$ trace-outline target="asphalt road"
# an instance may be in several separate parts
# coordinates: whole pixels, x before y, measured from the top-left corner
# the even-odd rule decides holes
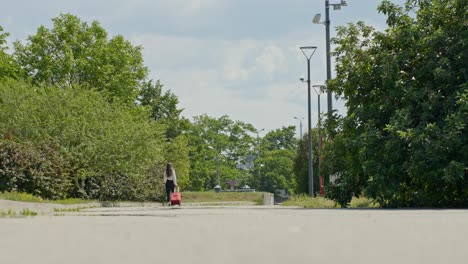
[[[13,264],[42,263],[47,264],[138,263],[204,263],[360,263],[439,263],[468,264],[468,210],[316,210],[252,207],[206,207],[174,208],[149,207],[131,208],[97,208],[74,213],[66,213],[62,216],[40,216],[25,218],[0,218],[0,264]]]

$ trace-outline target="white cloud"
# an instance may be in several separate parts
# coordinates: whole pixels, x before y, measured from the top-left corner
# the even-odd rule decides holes
[[[299,31],[270,40],[256,40],[252,39],[230,40],[211,38],[200,38],[147,34],[132,37],[132,41],[144,47],[145,64],[150,67],[152,78],[159,79],[180,98],[180,107],[185,108],[183,115],[189,118],[206,113],[211,116],[218,117],[226,114],[233,119],[251,123],[256,127],[271,130],[282,126],[297,125],[292,116],[307,117],[307,92],[306,85],[299,82],[298,78],[305,75],[306,69],[306,60],[300,52],[297,44],[307,44],[311,42],[304,32]],[[314,84],[323,83],[325,70],[315,67],[311,76]],[[312,92],[313,112],[313,124],[317,121],[316,100],[316,95]],[[324,111],[326,99],[322,95],[322,106]],[[318,65],[320,58],[315,58]]]
[[[216,0],[189,0],[191,1],[183,0],[173,0],[169,1],[162,1],[158,2],[160,6],[166,11],[170,12],[176,16],[194,16],[199,15],[203,11],[211,9],[216,9],[222,7],[226,1]]]
[[[254,40],[244,39],[246,40],[234,41],[225,41],[223,45],[223,57],[221,62],[223,63],[224,77],[226,81],[244,81],[248,79],[251,71],[247,65],[250,54],[258,47],[258,43]]]
[[[287,71],[287,61],[284,53],[280,47],[272,45],[264,48],[262,52],[256,59],[256,68],[267,78],[271,80],[274,74],[278,71]]]
[[[323,84],[326,78],[325,57],[325,26],[311,24],[313,13],[323,11],[323,1],[288,1],[188,0],[130,0],[100,1],[90,0],[72,1],[50,0],[39,1],[19,0],[5,2],[3,8],[9,16],[0,16],[0,22],[12,35],[9,40],[25,40],[27,35],[34,33],[39,25],[51,26],[50,18],[69,12],[78,16],[88,22],[97,19],[110,34],[121,34],[135,43],[143,46],[144,63],[151,71],[150,77],[161,81],[179,97],[180,107],[185,108],[184,115],[190,117],[206,113],[213,116],[229,115],[233,119],[251,123],[258,128],[272,129],[298,123],[292,116],[304,117],[307,121],[307,85],[298,81],[299,77],[307,77],[306,61],[298,47],[304,45],[317,45],[318,49],[311,61],[311,84]],[[332,26],[331,35],[335,34],[334,27],[359,19],[365,20],[378,29],[385,28],[384,20],[375,10],[378,1],[353,1],[349,6],[331,14]],[[316,95],[312,91],[312,120],[316,122]],[[326,97],[322,95],[322,110],[326,109]],[[334,108],[343,109],[342,103],[334,104]],[[263,2],[269,2],[267,10]],[[406,0],[393,0],[400,3]]]

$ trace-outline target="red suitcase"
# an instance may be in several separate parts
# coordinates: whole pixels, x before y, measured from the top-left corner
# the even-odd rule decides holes
[[[177,189],[174,193],[171,193],[170,198],[170,204],[171,206],[175,205],[179,205],[180,207],[181,203],[181,194],[178,189],[178,188]]]

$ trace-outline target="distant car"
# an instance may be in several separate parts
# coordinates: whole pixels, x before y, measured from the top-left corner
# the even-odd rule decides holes
[[[255,192],[255,189],[252,189],[247,185],[244,186],[239,189],[239,191],[244,192]]]

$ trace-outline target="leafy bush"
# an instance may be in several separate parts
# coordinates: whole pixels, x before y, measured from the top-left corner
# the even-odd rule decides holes
[[[5,145],[1,147],[2,165],[5,171],[0,173],[1,190],[14,190],[27,192],[49,199],[72,197],[91,199],[106,199],[115,198],[128,200],[162,196],[162,187],[156,189],[156,183],[151,182],[150,178],[157,174],[147,175],[154,168],[162,169],[164,158],[162,154],[164,147],[163,131],[158,124],[149,121],[149,111],[143,107],[130,106],[115,101],[110,104],[100,92],[80,88],[36,87],[26,83],[9,80],[0,82],[0,138]]]
[[[149,175],[147,177],[143,177],[136,175],[109,175],[101,178],[99,194],[99,200],[104,201],[122,201],[127,200],[144,202],[142,201],[164,201],[165,197],[165,191],[163,188],[164,185],[161,178],[159,178]]]
[[[353,197],[353,190],[348,185],[332,184],[326,188],[326,197],[327,197],[333,200],[343,208],[349,207],[348,206],[351,201]]]
[[[68,175],[66,162],[57,154],[56,150],[42,144],[37,148],[29,144],[22,144],[9,141],[0,141],[0,191],[26,192],[45,199],[58,199],[63,198],[66,194],[70,184],[70,180]]]

